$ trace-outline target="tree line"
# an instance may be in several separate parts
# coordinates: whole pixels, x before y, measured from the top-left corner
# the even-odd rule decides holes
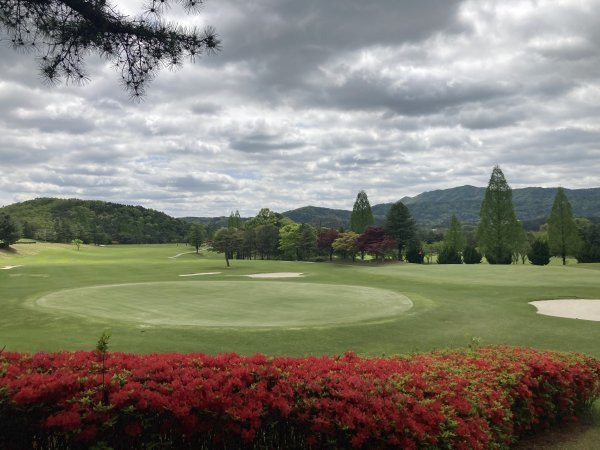
[[[490,264],[506,264],[529,261],[534,264],[547,264],[552,256],[559,256],[565,264],[567,257],[575,257],[580,262],[600,262],[600,224],[573,217],[572,209],[564,190],[559,187],[547,221],[535,232],[525,233],[521,224],[517,219],[512,201],[512,191],[499,166],[493,169],[480,209],[480,221],[476,228],[463,227],[456,216],[452,217],[446,232],[418,227],[406,206],[400,201],[393,204],[388,211],[382,226],[374,226],[373,214],[366,192],[360,191],[353,206],[349,229],[316,227],[305,223],[298,223],[265,207],[253,218],[242,220],[238,211],[231,213],[226,226],[216,230],[197,224],[192,225],[153,210],[98,201],[38,199],[6,207],[0,213],[0,247],[7,247],[22,237],[58,242],[73,242],[79,244],[187,242],[198,250],[207,243],[216,251],[224,253],[226,260],[241,259],[332,260],[334,255],[340,258],[354,260],[369,255],[376,260],[396,259],[414,263],[433,262],[449,264],[481,262],[483,256]]]
[[[224,254],[228,265],[231,258],[307,260],[313,258],[317,260],[332,259],[334,255],[354,261],[359,255],[362,260],[367,254],[377,261],[389,259],[405,260],[412,263],[437,262],[443,264],[477,264],[484,258],[491,264],[508,264],[528,261],[540,265],[548,264],[551,256],[559,256],[565,265],[568,256],[576,257],[579,262],[600,262],[600,224],[595,224],[586,219],[574,219],[571,206],[563,189],[559,187],[547,221],[537,232],[526,233],[517,219],[512,201],[512,191],[499,166],[494,166],[480,209],[480,222],[474,230],[466,231],[454,214],[445,233],[418,228],[408,209],[400,200],[393,204],[386,215],[383,226],[374,226],[374,218],[366,192],[359,191],[352,210],[349,230],[315,227],[305,223],[297,223],[266,208],[261,210],[256,217],[243,222],[238,212],[231,214],[227,226],[217,230],[210,242],[212,249]],[[201,225],[194,225],[188,241],[198,249],[204,239],[204,231]]]

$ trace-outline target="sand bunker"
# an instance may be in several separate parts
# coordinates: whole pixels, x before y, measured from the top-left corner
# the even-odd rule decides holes
[[[267,273],[255,274],[245,275],[246,277],[255,278],[291,278],[304,277],[304,274],[299,272],[280,272],[276,273]]]
[[[15,265],[11,266],[8,266],[0,267],[0,270],[8,270],[19,267],[23,267],[20,265]]]
[[[557,300],[534,301],[529,303],[537,308],[539,314],[558,317],[586,320],[595,321],[600,321],[600,300],[596,299],[563,299]]]
[[[223,272],[203,272],[205,273],[200,273],[184,274],[178,275],[181,277],[201,276],[206,275],[213,275],[220,274]]]

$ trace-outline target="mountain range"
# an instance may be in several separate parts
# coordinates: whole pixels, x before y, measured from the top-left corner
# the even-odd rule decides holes
[[[65,242],[78,235],[87,236],[88,241],[134,243],[172,242],[184,238],[190,223],[201,223],[213,230],[227,225],[228,217],[187,217],[176,219],[161,212],[137,206],[129,206],[100,201],[72,199],[40,198],[2,207],[0,211],[10,215],[20,222],[27,237]],[[466,185],[448,189],[425,192],[413,197],[405,197],[400,200],[407,206],[418,225],[433,228],[446,228],[453,213],[466,226],[477,224],[485,188]],[[557,188],[528,187],[520,189],[513,189],[513,202],[517,216],[527,230],[537,230],[546,220],[550,212]],[[312,206],[307,206],[280,213],[298,223],[308,223],[319,226],[349,229],[351,211]],[[564,190],[572,206],[574,216],[591,218],[600,221],[600,188]],[[382,225],[392,203],[385,203],[372,206],[375,224]]]
[[[408,207],[417,224],[432,227],[447,227],[453,213],[464,224],[474,225],[478,222],[480,208],[485,192],[485,188],[467,185],[448,189],[429,191],[413,197],[404,197],[400,200]],[[518,219],[522,221],[527,228],[533,229],[545,222],[550,212],[557,188],[526,187],[528,188],[513,189],[513,203]],[[304,222],[327,227],[348,227],[352,211],[308,206],[284,212],[283,215],[297,222]],[[591,218],[600,217],[600,188],[591,188],[587,189],[564,189],[572,206],[574,216]],[[393,203],[384,203],[371,206],[376,226],[382,224],[388,211]]]

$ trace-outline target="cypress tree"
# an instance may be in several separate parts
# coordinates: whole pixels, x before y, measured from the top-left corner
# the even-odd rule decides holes
[[[566,255],[575,255],[580,245],[580,241],[576,224],[573,217],[571,205],[568,200],[563,189],[558,188],[548,221],[548,244],[552,255],[561,257],[564,265],[566,264]]]
[[[358,194],[352,210],[350,221],[350,230],[358,234],[363,233],[368,226],[372,226],[374,222],[372,211],[366,192],[362,189]]]
[[[462,253],[466,244],[466,239],[462,229],[462,225],[453,213],[450,224],[450,226],[448,230],[444,239],[444,246],[455,249],[454,250],[459,253]]]
[[[521,226],[517,220],[512,201],[512,192],[499,166],[495,166],[493,171],[481,205],[480,216],[480,221],[477,231],[477,243],[482,253],[490,264],[511,264],[513,254],[516,250]]]
[[[415,223],[407,207],[400,201],[398,201],[392,205],[386,216],[384,227],[385,231],[397,241],[398,245],[398,259],[402,260],[402,250],[411,240],[415,236],[416,230]]]

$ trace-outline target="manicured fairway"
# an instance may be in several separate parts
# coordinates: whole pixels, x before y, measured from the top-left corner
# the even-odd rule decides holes
[[[311,283],[301,284],[286,282],[198,281],[194,282],[152,282],[94,286],[53,292],[35,300],[32,304],[35,308],[40,308],[85,319],[95,319],[128,323],[139,325],[251,328],[332,326],[363,321],[389,320],[409,309],[413,304],[404,296],[394,292],[370,287]]]
[[[349,350],[364,355],[396,354],[450,347],[463,347],[472,343],[521,345],[547,349],[577,351],[600,357],[600,323],[539,315],[528,302],[547,299],[600,298],[600,265],[503,266],[477,265],[421,265],[390,263],[304,263],[300,262],[232,260],[232,268],[226,268],[222,255],[206,253],[198,256],[187,246],[165,245],[82,247],[80,251],[69,245],[41,244],[16,245],[16,252],[0,252],[0,267],[19,266],[0,271],[0,348],[23,351],[38,351],[93,348],[103,330],[111,332],[111,349],[130,352],[197,351],[213,353],[231,351],[246,354],[258,352],[276,355],[339,354]],[[252,279],[244,275],[302,271],[304,278]],[[211,274],[183,278],[180,274]],[[407,310],[406,297],[414,304]]]

